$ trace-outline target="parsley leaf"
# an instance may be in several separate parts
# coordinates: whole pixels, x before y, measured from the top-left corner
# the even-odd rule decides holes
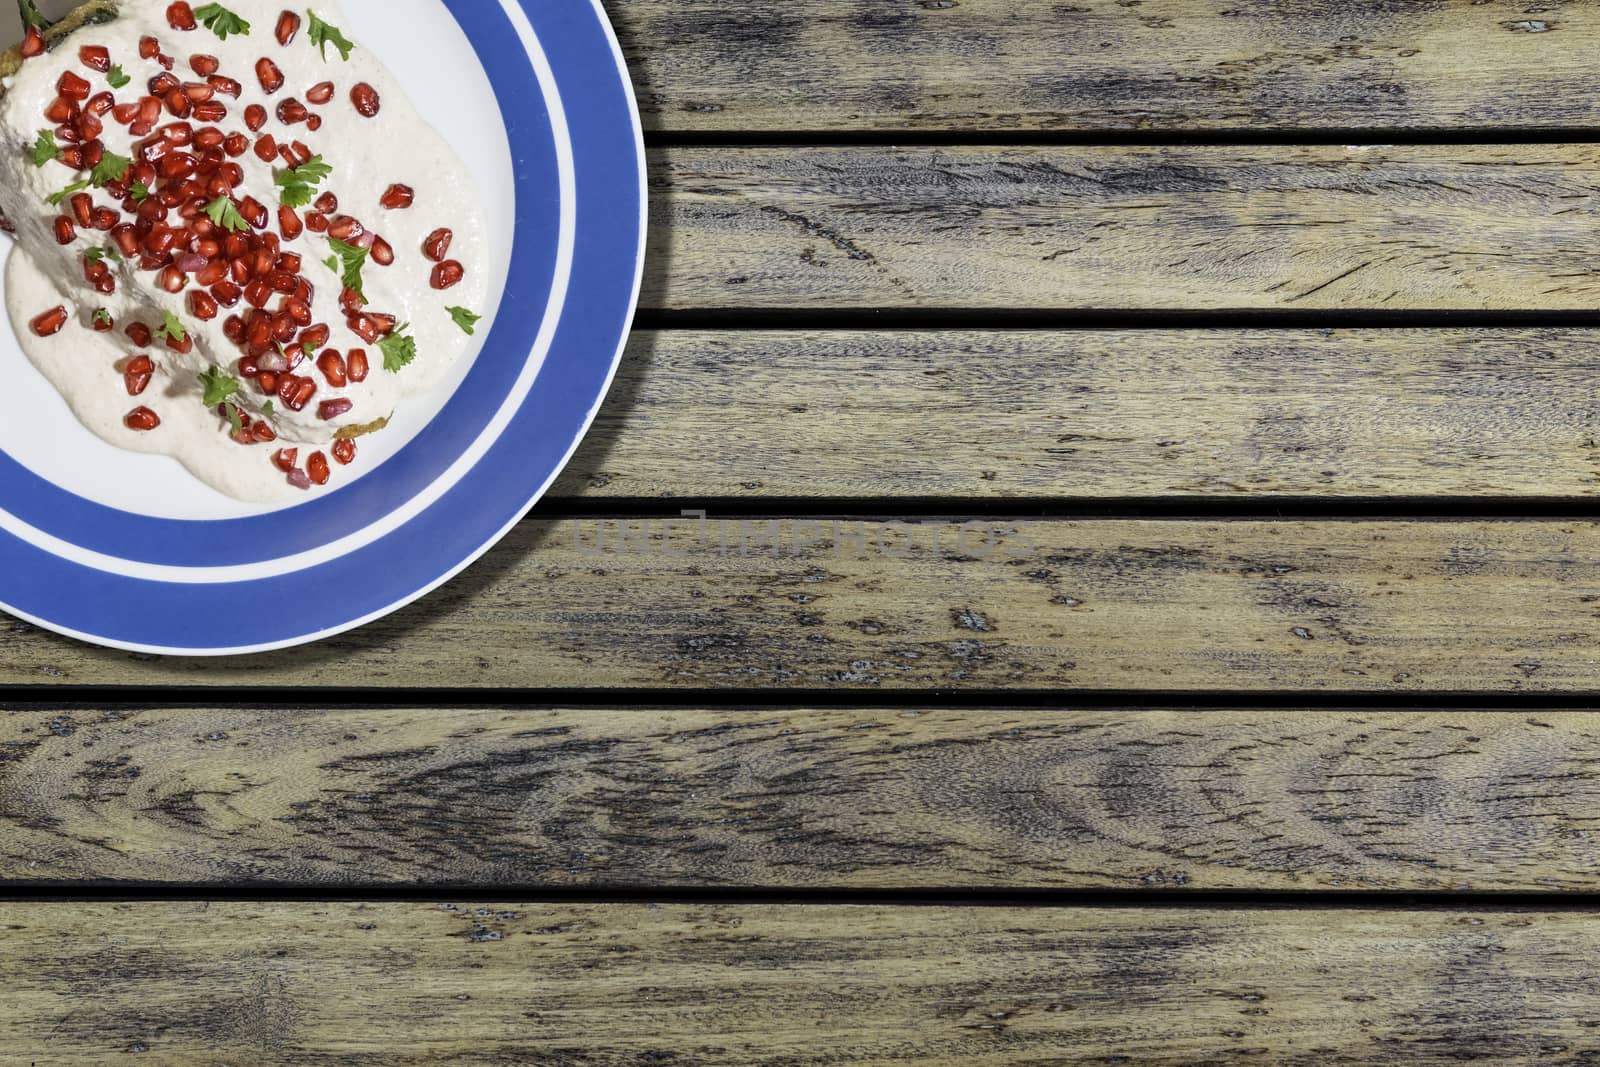
[[[275,413],[274,402],[269,398],[262,406],[261,411],[263,416],[272,417]]]
[[[378,341],[377,346],[384,356],[384,366],[387,371],[396,372],[411,363],[417,355],[415,339],[405,335],[404,331],[409,328],[409,324],[401,324],[394,332]]]
[[[342,59],[348,61],[351,51],[355,48],[354,44],[343,36],[339,28],[320,19],[314,11],[307,11],[310,19],[308,38],[313,46],[320,47],[323,58],[326,62],[326,49],[330,43],[339,51]]]
[[[84,258],[86,262],[97,265],[103,261],[107,256],[106,251],[100,248],[90,248],[84,254]]]
[[[113,325],[113,318],[107,309],[103,308],[97,308],[92,315],[92,322],[103,325],[108,328]]]
[[[214,225],[231,232],[237,232],[249,229],[249,225],[228,196],[219,196],[203,209]]]
[[[121,181],[126,175],[133,161],[129,158],[107,151],[103,155],[100,163],[95,166],[91,174],[93,185],[102,187],[111,183]]]
[[[214,366],[198,376],[203,390],[203,404],[207,407],[215,407],[226,402],[242,388],[237,378],[218,367]]]
[[[235,435],[243,431],[244,427],[241,413],[236,405],[230,402],[225,405],[225,410],[230,422],[232,431]]]
[[[185,340],[187,333],[181,321],[171,311],[165,311],[162,325],[157,329],[157,333],[166,335],[170,340],[181,343]]]
[[[446,309],[458,327],[469,336],[474,335],[476,324],[481,320],[482,316],[474,313],[463,307],[455,306]]]
[[[137,202],[141,203],[148,199],[151,194],[149,188],[141,182],[135,181],[131,186],[129,192],[130,197]]]
[[[275,172],[274,181],[281,188],[280,199],[283,204],[290,207],[302,207],[312,202],[315,186],[331,175],[332,169],[319,154],[296,167]]]
[[[19,9],[25,25],[42,29],[48,29],[51,24],[49,20],[41,14],[33,0],[19,0]]]
[[[195,16],[217,35],[221,40],[226,40],[230,33],[248,35],[250,31],[250,23],[228,9],[217,3],[210,3],[194,10]]]
[[[125,73],[120,65],[115,65],[110,68],[106,75],[108,83],[112,88],[117,89],[123,88],[131,82],[131,78]]]
[[[53,206],[58,206],[68,197],[89,188],[91,183],[87,180],[83,180],[72,184],[61,190],[47,197],[47,201]]]
[[[345,287],[354,291],[365,300],[361,271],[369,255],[369,251],[331,237],[329,243],[335,254],[342,262],[342,271],[335,271],[341,275],[341,281]]]
[[[338,275],[341,269],[338,257],[330,255],[324,262],[330,271]]]
[[[59,157],[60,149],[55,138],[54,132],[50,130],[41,130],[32,151],[32,159],[35,166],[40,167]]]

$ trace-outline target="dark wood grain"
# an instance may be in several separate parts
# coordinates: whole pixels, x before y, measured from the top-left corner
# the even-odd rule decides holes
[[[1057,887],[1101,889],[1596,891],[1600,862],[1591,846],[1600,809],[1600,715],[1586,713],[906,710],[767,710],[211,709],[23,710],[0,714],[0,796],[10,817],[0,838],[0,878],[14,886],[86,881],[199,885],[472,885],[504,889],[564,887],[1007,889]]]
[[[1178,1064],[1406,1065],[1583,1063],[1598,1051],[1590,989],[1600,930],[1593,914],[1536,912],[836,907],[678,905],[550,906],[466,900],[451,904],[178,903],[0,905],[0,971],[8,976],[0,1010],[9,1061],[40,1066],[149,1060],[161,1064],[413,1065],[418,1064],[707,1065],[933,1064],[960,1067],[1036,1064]]]
[[[7,633],[0,681],[10,684],[241,686],[262,685],[676,689],[919,689],[1600,692],[1600,663],[1593,651],[1600,600],[1600,524],[1588,522],[1170,521],[936,521],[909,525],[886,520],[605,520],[525,523],[474,569],[417,605],[358,631],[288,652],[213,661],[170,659],[92,649],[16,622]]]
[[[1600,298],[1600,280],[1593,272],[1591,202],[1600,194],[1600,146],[1572,145],[1313,145],[996,148],[683,148],[653,153],[651,254],[643,306],[663,309],[972,308],[1086,310],[1591,310]]]
[[[553,494],[566,498],[844,498],[890,502],[910,497],[1039,498],[1334,496],[1350,497],[1591,496],[1600,484],[1593,383],[1600,380],[1600,355],[1586,330],[1317,330],[1239,329],[1232,330],[928,331],[644,331],[634,337],[611,398]]]
[[[1592,55],[1600,44],[1600,14],[1587,2],[1534,7],[1505,0],[1440,0],[1436,2],[1305,0],[1076,0],[1069,4],[1027,0],[821,0],[799,7],[776,0],[607,0],[629,60],[647,127],[659,131],[1080,131],[1371,128],[1413,129],[1594,127]]]

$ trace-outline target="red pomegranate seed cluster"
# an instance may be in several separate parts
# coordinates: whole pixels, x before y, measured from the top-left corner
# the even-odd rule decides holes
[[[105,126],[115,123],[133,139],[132,155],[118,176],[97,182],[121,208],[96,207],[93,194],[81,189],[68,195],[52,227],[61,246],[101,232],[130,269],[150,275],[152,283],[171,295],[186,292],[185,311],[196,321],[223,319],[222,333],[240,351],[232,369],[257,394],[298,413],[318,399],[319,382],[337,390],[366,380],[370,363],[364,347],[333,348],[331,325],[314,321],[312,284],[302,272],[302,254],[285,247],[308,231],[360,249],[380,268],[395,263],[395,250],[379,233],[353,215],[340,213],[337,194],[325,189],[302,211],[284,202],[274,208],[243,189],[245,171],[236,161],[249,152],[262,162],[294,170],[314,160],[314,150],[292,132],[298,125],[315,134],[324,120],[310,108],[333,104],[339,86],[324,80],[280,101],[272,111],[255,103],[234,114],[243,84],[214,55],[196,51],[182,68],[154,36],[140,39],[137,58],[160,67],[129,100],[95,88],[90,78],[69,69],[58,78],[55,99],[43,110],[58,145],[57,160],[74,172],[93,172],[106,162]],[[368,309],[361,293],[345,287],[338,298],[346,329],[364,344],[379,344],[396,330],[396,316]],[[300,489],[329,482],[329,457],[315,450],[300,467],[298,448],[274,452],[272,462]],[[434,264],[430,284],[443,291],[462,282],[463,264],[446,258],[453,234],[442,227],[425,240],[421,253]],[[253,446],[278,440],[272,425],[226,402],[218,408],[236,443]],[[193,350],[192,334],[134,322],[123,332],[136,349],[150,348],[159,334],[166,348],[182,354]],[[142,396],[158,368],[151,356],[139,351],[117,364],[128,396]],[[85,281],[98,293],[115,293],[118,280],[103,250],[91,249],[82,258]],[[285,89],[286,76],[271,56],[262,55],[249,73],[269,97]],[[90,75],[106,75],[121,61],[102,45],[80,47],[77,59]],[[374,86],[360,81],[349,88],[350,106],[364,118],[380,114],[381,99]],[[30,327],[40,338],[59,333],[70,316],[59,306],[34,317]],[[379,201],[385,210],[408,210],[416,201],[412,186],[394,182]],[[166,19],[175,31],[192,32],[200,25],[189,2],[169,4]],[[294,42],[302,23],[296,11],[283,10],[272,34],[282,47]],[[355,408],[350,398],[321,398],[314,411],[324,422],[342,418]],[[146,433],[162,425],[157,412],[139,405],[123,419],[128,428]],[[44,54],[47,45],[38,27],[30,27],[21,52],[26,58]],[[354,441],[340,439],[329,448],[336,463],[348,466],[357,456]],[[94,313],[93,329],[109,332],[115,324],[104,310]],[[266,130],[274,117],[285,131]]]

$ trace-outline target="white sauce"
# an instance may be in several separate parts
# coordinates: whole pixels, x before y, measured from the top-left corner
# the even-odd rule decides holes
[[[405,397],[432,388],[473,344],[445,309],[457,305],[485,315],[484,211],[480,193],[464,165],[433,129],[420,119],[398,83],[359,40],[347,63],[330,46],[327,60],[309,43],[306,23],[286,49],[273,36],[280,0],[231,0],[226,6],[251,23],[251,34],[221,40],[204,26],[187,33],[167,25],[165,0],[127,0],[117,21],[75,32],[53,53],[26,62],[0,98],[0,207],[17,228],[17,242],[6,268],[6,306],[23,350],[89,430],[116,446],[173,456],[201,481],[234,498],[256,501],[303,499],[269,459],[279,447],[299,447],[301,465],[312,450],[327,453],[336,429],[389,417]],[[70,246],[58,246],[51,228],[56,216],[71,210],[49,206],[45,197],[84,177],[57,162],[36,168],[28,154],[64,69],[90,80],[92,94],[108,89],[105,77],[77,61],[82,45],[104,44],[132,81],[115,93],[118,103],[136,102],[161,65],[138,57],[138,40],[153,35],[176,61],[172,74],[184,81],[200,81],[187,62],[196,53],[219,58],[221,74],[241,82],[241,98],[217,97],[229,110],[219,129],[247,133],[243,111],[254,102],[266,107],[270,117],[262,130],[284,143],[300,139],[332,166],[333,174],[316,188],[339,196],[338,214],[355,216],[395,248],[395,264],[383,268],[369,259],[362,273],[369,311],[386,312],[409,324],[419,355],[399,373],[383,370],[383,353],[348,330],[338,302],[342,284],[323,262],[331,253],[325,236],[308,231],[283,247],[302,254],[302,273],[316,289],[312,321],[329,325],[333,350],[366,349],[371,367],[366,382],[334,390],[314,367],[315,352],[294,372],[317,381],[317,394],[301,413],[275,399],[271,422],[280,441],[247,447],[230,440],[228,421],[202,405],[198,374],[215,365],[231,373],[242,352],[222,333],[225,318],[249,307],[244,301],[205,323],[188,312],[186,291],[169,295],[155,286],[156,273],[116,263],[117,293],[102,296],[83,281],[81,257],[89,247],[113,247],[108,234],[84,229]],[[143,396],[127,396],[118,362],[139,351],[121,331],[131,321],[157,327],[166,309],[180,318],[196,343],[185,356],[156,343],[146,350],[158,372]],[[440,226],[455,232],[448,257],[466,265],[466,280],[444,292],[430,287],[434,263],[421,254],[423,239]],[[252,195],[269,208],[274,233],[279,199],[271,165],[261,162],[252,149],[232,159],[246,174],[234,196]],[[308,107],[324,121],[314,134],[302,123],[286,127],[276,119],[276,106],[290,96],[306,104],[306,90],[324,80],[336,85],[332,101]],[[39,339],[27,325],[39,312],[64,304],[73,316],[61,333]],[[361,81],[377,88],[383,105],[376,118],[361,117],[350,102],[350,88]],[[285,74],[285,86],[270,97],[262,92],[254,64],[269,55]],[[135,140],[108,114],[102,139],[109,151],[132,158]],[[123,416],[141,404],[157,412],[162,425],[149,433],[127,429]],[[378,200],[396,181],[416,190],[413,207],[388,211]],[[317,417],[318,403],[343,395],[355,404],[349,413],[328,422]],[[248,381],[234,399],[253,417],[268,399]],[[91,315],[102,306],[117,320],[114,332],[92,331]],[[318,4],[317,13],[357,39],[333,4]],[[119,207],[104,190],[93,190],[96,206]],[[334,464],[333,487],[347,468]],[[164,114],[157,127],[176,120]]]

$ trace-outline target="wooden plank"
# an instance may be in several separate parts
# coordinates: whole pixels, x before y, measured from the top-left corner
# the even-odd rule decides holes
[[[1591,310],[1600,296],[1592,252],[1593,198],[1600,193],[1600,144],[1491,146],[1211,146],[992,148],[789,147],[764,149],[685,148],[653,153],[652,251],[643,300],[646,308],[865,309],[902,308],[1293,310],[1344,309]]]
[[[1103,498],[1150,496],[1590,496],[1600,484],[1591,383],[1600,379],[1600,362],[1590,333],[1582,330],[1245,330],[915,331],[667,331],[636,334],[610,400],[553,494],[559,498],[843,498],[883,500],[912,497]]]
[[[14,623],[5,640],[0,683],[391,686],[450,687],[1026,689],[1600,692],[1600,658],[1593,649],[1600,603],[1600,525],[1592,522],[1090,521],[938,521],[920,524],[821,520],[572,520],[524,523],[487,559],[417,606],[313,648],[222,661],[190,661],[96,650]]]
[[[936,0],[890,5],[874,0],[821,0],[799,7],[776,0],[746,0],[735,7],[715,0],[607,0],[633,71],[647,128],[660,131],[934,131],[1405,128],[1409,129],[1594,127],[1593,56],[1600,47],[1600,11],[1585,2],[1537,8],[1501,0],[1443,0],[1437,3],[1237,0],[1076,0],[1069,5],[992,0]]]
[[[0,793],[11,816],[0,836],[0,879],[14,886],[90,881],[163,884],[468,885],[516,890],[553,887],[946,889],[951,888],[1495,891],[1596,890],[1600,881],[1592,824],[1600,820],[1600,715],[1591,713],[908,710],[759,710],[209,709],[53,709],[0,713]]]
[[[320,1065],[693,1063],[697,1065],[924,1064],[944,1065],[1265,1063],[1306,1065],[1584,1062],[1597,1052],[1591,994],[1600,927],[1592,914],[1507,911],[1234,910],[499,904],[463,903],[49,903],[0,905],[0,968],[8,976],[0,1001],[8,1062],[46,1067],[143,1054],[159,1064],[282,1063]]]

